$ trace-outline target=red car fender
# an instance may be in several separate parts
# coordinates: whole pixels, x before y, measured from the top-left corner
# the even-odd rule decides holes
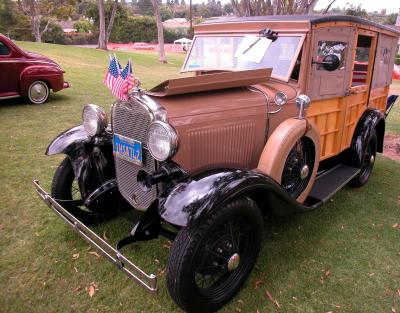
[[[22,96],[26,96],[28,92],[29,86],[35,81],[40,80],[46,82],[53,91],[56,92],[64,88],[64,84],[63,71],[56,67],[51,65],[47,65],[37,64],[39,65],[34,65],[26,67],[20,74],[20,93]]]

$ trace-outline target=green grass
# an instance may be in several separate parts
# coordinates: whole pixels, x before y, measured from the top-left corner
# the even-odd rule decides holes
[[[393,80],[390,90],[389,94],[395,94],[399,95],[399,97],[396,102],[389,115],[387,121],[387,126],[386,131],[389,133],[400,135],[400,80]]]
[[[24,48],[45,54],[58,61],[66,71],[66,79],[72,84],[72,88],[52,95],[50,101],[40,106],[29,105],[23,100],[1,101],[0,110],[0,312],[179,312],[167,293],[164,272],[168,255],[167,240],[162,238],[149,242],[139,243],[126,248],[127,255],[146,270],[159,275],[160,291],[157,297],[150,296],[107,261],[89,253],[90,247],[74,233],[37,198],[31,183],[32,178],[39,178],[48,190],[53,173],[62,156],[44,157],[46,146],[58,133],[80,122],[81,109],[85,103],[96,103],[109,108],[114,99],[102,84],[108,57],[108,53],[89,49],[30,43],[20,43]],[[399,187],[400,164],[380,156],[369,183],[361,189],[346,188],[337,194],[332,201],[316,211],[283,219],[267,220],[262,250],[256,267],[242,290],[221,312],[276,312],[276,308],[266,295],[266,290],[276,299],[281,307],[280,312],[390,312],[393,305],[400,312],[400,296],[394,293],[400,288],[400,229],[391,227],[400,221],[400,191]],[[123,63],[132,56],[135,71],[147,88],[161,81],[162,77],[177,77],[183,56],[169,56],[169,65],[160,65],[155,54],[117,53]],[[135,217],[127,214],[94,229],[112,243],[127,234]],[[86,289],[94,281],[99,288],[93,297],[89,297]],[[394,131],[398,125],[398,115],[393,115],[388,128]]]

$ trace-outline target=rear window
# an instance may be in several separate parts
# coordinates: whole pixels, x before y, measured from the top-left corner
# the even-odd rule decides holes
[[[0,41],[0,55],[8,55],[10,54],[10,50],[4,43]]]

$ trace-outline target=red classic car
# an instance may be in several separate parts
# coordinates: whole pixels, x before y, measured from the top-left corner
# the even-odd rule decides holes
[[[63,74],[64,72],[57,63],[44,56],[26,51],[20,48],[6,36],[0,34],[0,99],[6,99],[24,96],[28,97],[31,102],[35,104],[42,104],[48,99],[51,88],[55,92],[69,87],[68,83],[64,81]]]
[[[154,50],[155,48],[155,46],[154,45],[150,45],[144,42],[136,42],[133,44],[133,48],[137,50]]]

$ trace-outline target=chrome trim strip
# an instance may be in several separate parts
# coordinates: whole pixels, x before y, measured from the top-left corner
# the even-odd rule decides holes
[[[60,68],[56,63],[54,63],[46,61],[34,60],[25,59],[23,60],[0,60],[0,63],[34,63],[47,64]]]
[[[134,281],[146,289],[152,294],[157,294],[157,277],[153,274],[148,275],[123,255],[81,222],[55,201],[40,185],[39,180],[32,180],[38,195],[60,218],[83,238],[101,252],[107,259],[113,263],[121,270],[127,274]]]
[[[0,100],[7,99],[17,98],[21,96],[19,95],[11,95],[13,96],[9,96],[1,97],[0,95]]]

